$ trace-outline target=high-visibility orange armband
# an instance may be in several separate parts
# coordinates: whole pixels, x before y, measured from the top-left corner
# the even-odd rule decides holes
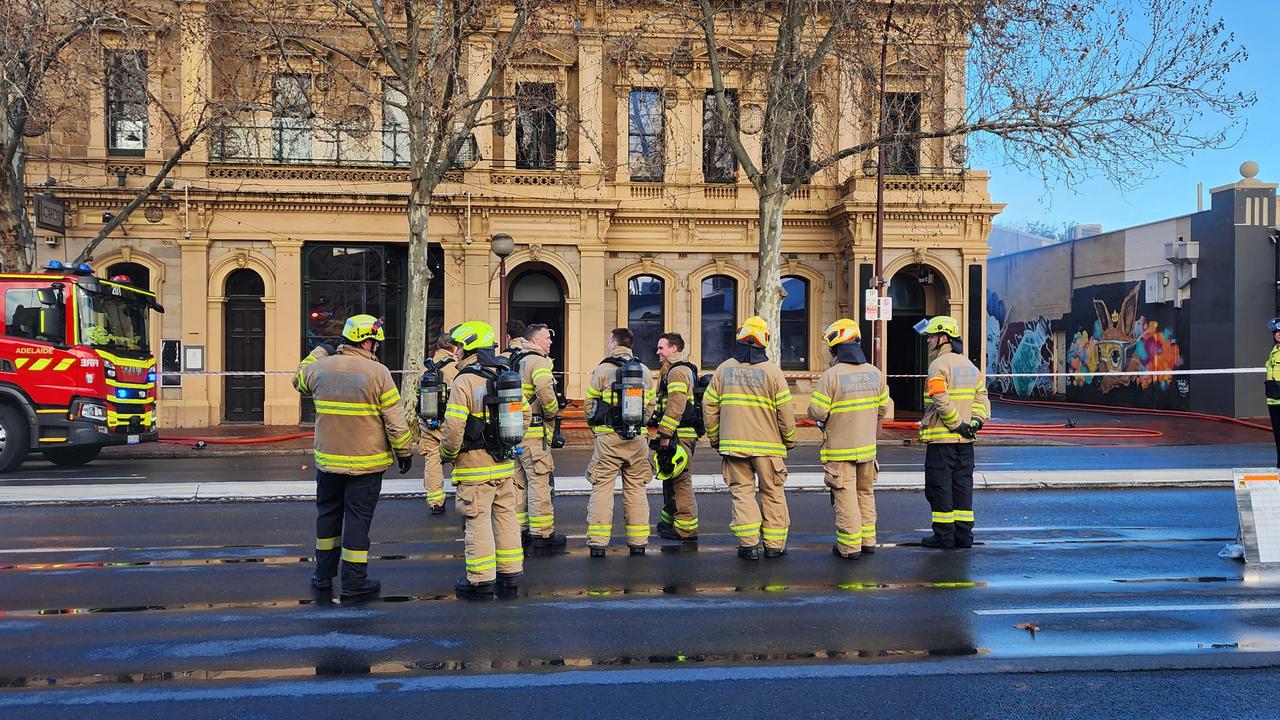
[[[939,376],[928,379],[927,390],[928,395],[933,396],[939,395],[947,392],[946,378]]]

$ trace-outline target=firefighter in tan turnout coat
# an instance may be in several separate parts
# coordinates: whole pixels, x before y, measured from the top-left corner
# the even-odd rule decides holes
[[[317,476],[316,567],[310,582],[317,591],[330,592],[341,559],[343,600],[350,601],[377,595],[382,585],[367,576],[370,523],[379,498],[384,470],[397,463],[401,475],[409,471],[412,464],[412,434],[406,421],[399,392],[388,369],[377,360],[378,347],[385,337],[382,321],[369,315],[354,315],[345,322],[342,345],[335,351],[328,345],[319,346],[301,362],[292,380],[296,390],[313,398],[316,413],[314,453]]]
[[[708,441],[722,456],[723,474],[732,494],[731,530],[739,542],[738,555],[744,559],[760,560],[759,544],[763,536],[766,557],[775,558],[784,554],[790,524],[784,485],[787,475],[785,460],[788,450],[795,447],[796,430],[792,398],[786,379],[778,365],[768,361],[765,352],[771,338],[764,322],[760,317],[751,317],[739,328],[733,357],[721,364],[714,373],[703,402]],[[756,476],[759,480],[759,505],[756,498]]]
[[[824,329],[823,337],[832,353],[833,364],[820,378],[811,396],[808,413],[823,431],[820,458],[824,466],[826,484],[831,492],[836,528],[836,542],[832,549],[835,556],[851,559],[859,558],[863,552],[874,552],[876,541],[876,510],[873,488],[877,477],[876,442],[880,421],[885,416],[889,394],[884,374],[867,360],[860,346],[860,331],[855,321],[841,318]]]

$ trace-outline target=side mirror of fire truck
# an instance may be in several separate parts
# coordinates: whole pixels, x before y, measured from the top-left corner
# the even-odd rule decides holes
[[[40,316],[40,335],[56,343],[65,344],[65,306],[57,289],[51,287],[38,289],[38,297],[41,303]]]

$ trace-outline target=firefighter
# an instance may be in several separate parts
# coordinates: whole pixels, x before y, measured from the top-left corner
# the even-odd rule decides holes
[[[984,373],[964,356],[958,323],[948,315],[920,321],[914,328],[927,339],[931,362],[928,369],[924,399],[925,410],[920,421],[920,439],[926,443],[925,478],[927,499],[931,505],[933,534],[921,540],[925,548],[972,548],[974,519],[973,506],[974,439],[991,415]]]
[[[677,333],[665,333],[658,338],[656,353],[662,362],[657,394],[657,436],[652,443],[655,465],[659,467],[659,474],[671,475],[662,481],[664,502],[658,527],[659,537],[687,542],[697,542],[699,519],[690,466],[699,431],[686,420],[694,408],[693,396],[697,378],[694,365],[686,358],[684,337]],[[685,468],[679,473],[663,472],[674,460],[677,447],[684,448]]]
[[[508,360],[508,365],[512,355],[520,350],[526,325],[522,320],[513,318],[506,320],[505,329],[507,340],[507,344],[504,354]]]
[[[516,518],[516,495],[513,481],[515,448],[523,432],[523,417],[520,421],[521,430],[507,448],[499,434],[497,413],[508,404],[495,404],[495,382],[508,367],[495,353],[495,336],[491,326],[478,320],[457,325],[450,333],[450,338],[463,354],[451,389],[445,416],[440,452],[443,460],[454,464],[451,479],[455,487],[455,507],[464,519],[464,546],[466,575],[454,584],[459,596],[475,597],[495,594],[495,581],[505,589],[514,589],[522,572],[524,554]],[[517,407],[519,388],[516,380]],[[523,414],[523,406],[515,410]]]
[[[446,510],[446,494],[444,486],[444,476],[440,453],[440,442],[442,438],[442,430],[438,427],[430,428],[424,426],[421,433],[419,449],[424,459],[424,476],[423,480],[427,504],[432,515],[443,514]],[[437,339],[436,348],[431,361],[439,371],[445,384],[450,386],[457,373],[457,362],[459,358],[459,352],[447,333],[441,333]]]
[[[397,388],[388,369],[378,361],[378,350],[385,337],[382,320],[364,314],[347,318],[342,333],[343,342],[337,350],[324,343],[301,361],[292,381],[296,390],[313,398],[316,411],[314,456],[317,473],[316,567],[310,582],[317,592],[330,593],[341,560],[343,602],[357,601],[377,595],[382,585],[367,575],[370,524],[380,494],[383,472],[395,462],[401,475],[411,470],[413,440]]]
[[[516,471],[517,515],[523,536],[528,532],[530,548],[537,550],[551,550],[566,546],[566,535],[555,532],[551,485],[554,466],[550,444],[554,421],[560,410],[552,368],[554,363],[549,356],[553,341],[553,331],[545,324],[535,323],[526,326],[519,349],[510,355],[512,369],[520,373],[528,427]]]
[[[631,348],[635,337],[628,328],[616,328],[611,332],[607,356],[593,372],[586,394],[584,412],[594,436],[594,452],[586,470],[592,489],[587,509],[587,541],[591,557],[604,557],[612,535],[614,481],[621,472],[625,526],[624,532],[630,555],[644,555],[650,532],[648,503],[644,488],[651,476],[647,439],[643,434],[645,419],[651,415],[656,397],[648,371],[633,355]]]
[[[1280,467],[1280,316],[1271,320],[1268,325],[1273,341],[1273,345],[1266,363],[1265,395],[1277,450],[1277,467]]]
[[[808,413],[823,431],[820,459],[824,465],[825,481],[831,492],[836,528],[836,542],[831,551],[838,557],[853,559],[874,551],[876,543],[876,510],[873,488],[877,478],[876,441],[880,421],[885,416],[889,397],[885,377],[879,369],[869,363],[860,346],[860,331],[857,323],[849,319],[838,319],[825,329],[823,335],[832,355],[832,366],[824,372],[811,396]]]
[[[723,474],[732,494],[731,530],[739,541],[738,556],[755,562],[760,559],[760,541],[763,536],[766,558],[776,558],[784,554],[789,527],[789,517],[784,488],[787,473],[785,461],[788,450],[795,447],[796,426],[788,384],[779,366],[767,360],[766,351],[770,341],[770,335],[762,317],[751,317],[738,329],[733,356],[717,368],[705,393],[703,405],[708,441],[722,456]],[[757,502],[754,476],[759,478],[759,506]]]

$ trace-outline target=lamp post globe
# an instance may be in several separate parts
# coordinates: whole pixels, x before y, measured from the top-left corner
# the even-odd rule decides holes
[[[508,316],[508,287],[505,263],[507,257],[514,253],[515,243],[511,235],[500,232],[492,235],[490,240],[491,250],[499,259],[499,277],[500,285],[499,289],[500,323],[499,338],[506,332],[506,328]],[[504,345],[499,349],[506,349]],[[506,341],[510,343],[510,337]]]

